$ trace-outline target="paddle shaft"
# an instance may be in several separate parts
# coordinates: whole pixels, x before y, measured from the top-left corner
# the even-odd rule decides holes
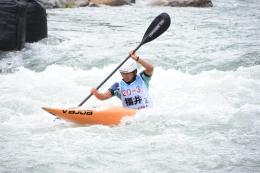
[[[125,60],[121,62],[117,67],[118,68],[115,68],[102,82],[95,88],[98,90],[111,76],[125,63],[130,57],[130,55],[129,55],[124,59]],[[91,93],[77,106],[79,107],[83,105],[93,94]],[[133,51],[134,54],[142,45],[142,43],[138,45]]]

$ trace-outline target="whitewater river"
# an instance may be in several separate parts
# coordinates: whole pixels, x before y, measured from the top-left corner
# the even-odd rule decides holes
[[[213,1],[214,8],[189,8],[149,7],[142,3],[132,6],[48,10],[48,38],[32,44],[27,44],[22,51],[0,53],[0,173],[7,173],[98,173],[155,173],[159,172],[168,173],[260,173],[260,28],[260,8],[258,0],[229,0]],[[91,126],[81,126],[55,119],[52,115],[42,111],[41,106],[58,107],[75,107],[88,95],[91,88],[96,86],[127,56],[128,52],[139,44],[146,29],[154,18],[162,12],[167,12],[172,18],[171,28],[157,39],[141,47],[138,52],[139,56],[147,59],[156,67],[151,81],[150,92],[154,102],[154,108],[140,112],[133,118],[124,119],[120,125],[113,128],[99,125]],[[85,103],[83,107],[104,107],[122,105],[116,97],[102,102],[93,97]],[[120,76],[117,72],[100,90],[105,91],[116,81],[121,80]]]

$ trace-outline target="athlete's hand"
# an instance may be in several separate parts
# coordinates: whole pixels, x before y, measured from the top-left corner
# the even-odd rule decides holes
[[[90,92],[94,95],[95,95],[95,96],[99,94],[97,89],[96,88],[92,88]]]
[[[133,53],[133,51],[130,51],[129,54],[132,59],[136,61],[138,61],[139,57],[136,53]]]

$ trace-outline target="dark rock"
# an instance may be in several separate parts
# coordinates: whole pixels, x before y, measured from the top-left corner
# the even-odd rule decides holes
[[[47,37],[47,15],[46,10],[41,2],[36,0],[27,0],[27,14],[26,21],[27,19],[26,26],[26,42],[35,42]]]
[[[23,48],[25,43],[26,33],[26,2],[21,0],[22,1],[14,0],[1,0],[0,3],[0,50],[8,51],[9,50],[19,50]]]

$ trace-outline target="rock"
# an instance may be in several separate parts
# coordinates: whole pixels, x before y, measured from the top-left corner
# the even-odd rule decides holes
[[[42,3],[46,9],[54,8],[54,5],[56,4],[46,1],[43,0]]]
[[[90,0],[90,4],[91,3],[98,5],[104,5],[115,6],[126,5],[130,3],[126,0]]]
[[[27,0],[27,6],[26,25],[26,42],[33,43],[31,42],[36,42],[42,39],[47,37],[48,33],[47,24],[47,15],[46,10],[43,6],[43,4],[36,0]]]
[[[191,7],[212,7],[213,5],[211,1],[212,0],[169,0],[169,2],[168,6],[181,7],[188,7],[186,6]]]
[[[41,0],[43,4],[46,9],[55,8],[61,8],[63,3],[63,1],[57,0]]]
[[[94,3],[90,2],[88,6],[89,7],[98,7],[100,6]]]
[[[81,7],[90,6],[92,7],[102,5],[117,6],[129,4],[128,0],[42,0],[45,7],[48,8],[66,8]]]
[[[0,2],[0,50],[6,51],[15,50],[20,50],[25,47],[24,46],[26,37],[26,19],[27,5],[26,1],[3,0],[2,0]],[[0,58],[1,60],[1,55]]]
[[[81,7],[88,6],[89,4],[89,0],[41,0],[43,3],[46,9],[47,8],[66,8]]]
[[[169,4],[169,0],[150,0],[152,1],[148,3],[148,5],[157,6],[167,6]]]
[[[79,7],[82,7],[89,6],[90,2],[89,0],[77,0],[76,2],[75,0],[75,5]]]

